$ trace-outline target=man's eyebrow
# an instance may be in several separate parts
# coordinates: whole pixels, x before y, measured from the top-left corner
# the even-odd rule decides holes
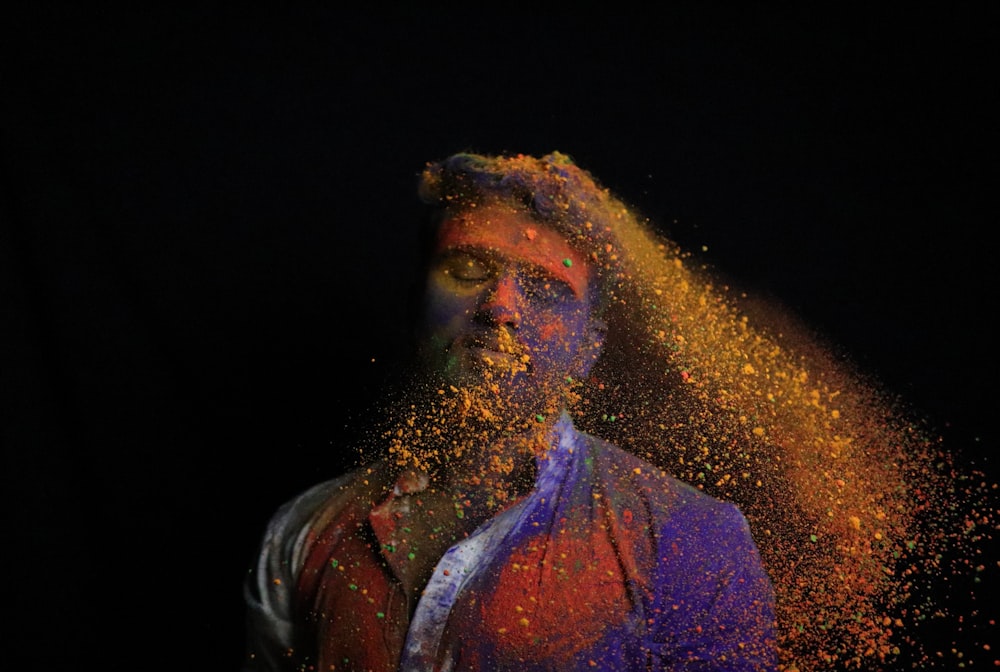
[[[441,248],[439,252],[441,254],[466,253],[479,256],[484,253],[488,254],[492,253],[497,254],[493,248],[462,242],[463,243],[451,244]]]
[[[457,245],[446,247],[441,249],[434,255],[436,259],[442,260],[446,260],[461,256],[466,256],[481,261],[495,263],[501,259],[501,256],[485,248],[466,245]]]
[[[555,272],[549,267],[540,265],[530,262],[514,261],[519,267],[525,269],[525,271],[534,275],[539,279],[551,283],[557,283],[564,286],[570,290],[574,296],[583,297],[583,292],[572,281],[570,277],[561,273]]]

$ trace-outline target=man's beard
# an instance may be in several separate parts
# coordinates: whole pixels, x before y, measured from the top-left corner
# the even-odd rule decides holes
[[[433,478],[445,478],[456,472],[472,486],[508,482],[527,467],[534,468],[534,458],[543,456],[549,448],[552,419],[575,399],[574,383],[567,381],[554,385],[524,385],[522,380],[511,379],[509,371],[485,368],[482,376],[460,385],[440,381],[433,383],[425,378],[409,386],[389,411],[388,424],[381,437],[389,458],[399,468],[426,472]],[[499,500],[505,498],[505,493],[497,492]]]

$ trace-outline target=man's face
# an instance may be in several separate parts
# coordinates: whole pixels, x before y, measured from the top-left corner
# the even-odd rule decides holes
[[[591,314],[594,304],[593,271],[583,254],[572,248],[560,234],[519,211],[500,205],[481,206],[446,218],[441,227],[434,259],[428,279],[424,311],[423,351],[427,362],[449,385],[489,390],[513,402],[533,401],[565,388],[567,381],[584,377],[600,350],[603,325]]]

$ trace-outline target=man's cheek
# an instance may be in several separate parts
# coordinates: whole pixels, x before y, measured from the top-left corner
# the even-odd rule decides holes
[[[564,326],[556,330],[545,330],[539,331],[536,337],[531,339],[527,346],[528,350],[531,354],[531,358],[535,365],[540,365],[547,369],[562,368],[566,366],[571,359],[575,341],[567,332]]]
[[[464,322],[471,313],[470,302],[461,297],[447,294],[436,294],[429,299],[425,306],[425,320],[428,327],[432,329],[442,329],[447,328],[452,329],[458,324]]]
[[[541,341],[552,346],[558,344],[566,344],[569,334],[566,324],[555,322],[550,322],[542,325],[539,331]]]
[[[573,343],[578,342],[585,321],[582,316],[576,312],[569,314],[558,313],[554,312],[539,319],[536,328],[540,341],[551,349],[565,350],[571,348]]]

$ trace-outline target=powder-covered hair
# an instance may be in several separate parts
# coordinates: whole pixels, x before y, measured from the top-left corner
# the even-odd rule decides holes
[[[632,210],[599,183],[591,173],[578,166],[566,153],[554,152],[538,158],[521,154],[492,156],[465,152],[456,154],[438,162],[428,164],[422,172],[418,190],[421,200],[434,208],[437,216],[430,220],[434,225],[447,214],[480,206],[492,202],[498,202],[520,209],[530,217],[555,229],[590,259],[597,271],[603,306],[614,300],[615,288],[623,273],[618,253],[621,235],[626,229],[639,230],[639,225]]]

